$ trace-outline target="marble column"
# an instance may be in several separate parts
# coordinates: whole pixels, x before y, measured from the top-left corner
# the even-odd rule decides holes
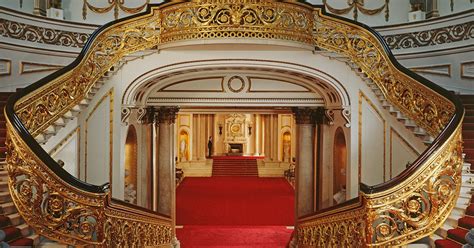
[[[175,166],[173,152],[173,127],[176,117],[176,115],[179,109],[176,107],[160,107],[156,116],[159,128],[158,161],[158,169],[157,173],[158,183],[158,212],[168,216],[172,216],[173,212],[175,188]]]
[[[314,175],[315,171],[314,164],[314,118],[316,113],[316,109],[308,108],[292,108],[296,118],[298,140],[297,147],[298,145],[296,159],[297,157],[296,174],[296,211],[297,217],[299,217],[310,214],[314,211]]]

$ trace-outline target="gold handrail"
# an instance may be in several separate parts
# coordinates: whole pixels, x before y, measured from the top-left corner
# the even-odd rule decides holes
[[[297,228],[298,242],[302,247],[328,247],[365,246],[398,246],[412,242],[432,233],[443,224],[454,206],[460,190],[462,162],[461,117],[446,141],[437,150],[431,151],[426,159],[405,178],[399,179],[396,185],[375,193],[361,192],[361,206],[357,208],[357,204],[348,209],[337,209],[331,213],[323,215],[319,214],[301,220]],[[433,136],[438,136],[445,130],[455,114],[455,104],[448,99],[397,68],[377,37],[367,29],[356,24],[323,14],[320,10],[315,10],[315,46],[348,57],[353,63],[357,64],[366,75],[375,82],[386,98],[403,113],[429,132]],[[365,235],[353,235],[356,228],[365,229],[357,231]]]
[[[200,0],[166,3],[149,7],[147,12],[108,24],[94,33],[78,59],[66,68],[28,87],[8,104],[6,110],[8,134],[8,157],[9,187],[14,202],[25,221],[41,234],[51,239],[74,245],[129,246],[136,244],[147,246],[170,244],[172,237],[172,220],[152,213],[110,202],[112,193],[105,191],[92,192],[84,182],[68,182],[71,177],[56,164],[33,139],[81,102],[98,79],[125,55],[152,48],[165,43],[187,40],[241,38],[289,41],[314,46],[346,56],[374,81],[389,101],[431,134],[439,138],[418,160],[419,164],[408,169],[397,185],[371,192],[362,192],[359,203],[299,220],[296,229],[301,247],[350,245],[357,244],[362,246],[401,245],[432,233],[447,217],[459,193],[461,162],[461,146],[460,123],[462,117],[456,104],[440,90],[435,90],[401,69],[378,37],[368,29],[354,23],[324,13],[321,8],[294,2],[259,0]],[[139,229],[146,231],[146,237],[135,231]]]

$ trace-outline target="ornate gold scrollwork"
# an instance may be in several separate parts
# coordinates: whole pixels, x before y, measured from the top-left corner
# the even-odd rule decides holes
[[[298,243],[301,247],[363,247],[367,246],[366,241],[366,235],[367,215],[366,210],[362,204],[358,203],[353,207],[351,207],[344,212],[338,212],[324,216],[324,215],[314,218],[299,225],[296,230]]]
[[[61,242],[75,245],[100,244],[103,237],[102,228],[103,216],[102,212],[106,196],[105,194],[92,194],[78,190],[68,184],[63,182],[38,159],[29,149],[29,147],[10,131],[7,143],[7,147],[10,152],[7,158],[7,168],[9,175],[9,187],[12,198],[18,210],[27,223],[39,233],[53,239]]]
[[[209,0],[202,0],[188,2],[162,9],[163,13],[162,31],[161,35],[163,43],[185,40],[229,38],[241,38],[274,39],[295,41],[310,44],[312,35],[311,30],[313,18],[309,8],[289,3],[259,0],[225,0],[221,1]]]
[[[386,98],[406,115],[415,120],[417,124],[425,129],[435,138],[448,122],[454,112],[454,105],[443,97],[395,68],[376,37],[367,30],[351,23],[345,23],[336,19],[322,15],[319,10],[315,10],[315,26],[314,39],[315,43],[318,47],[344,55],[348,57],[361,68],[364,73],[376,83]]]

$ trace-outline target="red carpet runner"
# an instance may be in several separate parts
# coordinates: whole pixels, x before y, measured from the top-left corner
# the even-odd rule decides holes
[[[230,247],[235,248],[282,248],[286,246],[293,230],[290,230],[285,227],[277,226],[267,226],[259,227],[239,226],[235,227],[221,226],[186,226],[181,229],[177,229],[177,236],[183,248],[210,248],[226,248]]]
[[[177,225],[267,225],[294,226],[294,191],[285,179],[281,178],[232,177],[189,178],[188,176],[180,185],[177,189],[177,199],[176,203],[177,213]]]
[[[177,211],[177,225],[184,225],[183,229],[177,229],[177,237],[182,243],[182,248],[199,247],[266,247],[270,248],[285,247],[289,240],[292,230],[288,230],[285,226],[294,226],[294,191],[284,178],[269,178],[247,177],[236,177],[186,178],[177,189],[176,207]]]
[[[213,158],[213,164],[212,175],[215,176],[258,176],[257,157],[231,156],[218,156]]]

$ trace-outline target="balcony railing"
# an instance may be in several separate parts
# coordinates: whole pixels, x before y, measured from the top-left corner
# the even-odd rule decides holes
[[[125,55],[152,48],[165,43],[203,39],[260,39],[302,43],[347,56],[363,70],[378,86],[388,100],[437,139],[413,164],[397,177],[385,183],[373,186],[361,185],[361,196],[345,204],[298,220],[296,229],[299,245],[329,247],[402,245],[428,235],[441,225],[453,207],[459,193],[461,166],[461,137],[460,132],[463,110],[458,100],[447,91],[400,66],[378,34],[363,25],[325,13],[322,7],[293,2],[254,0],[200,0],[150,5],[145,13],[112,22],[98,29],[91,37],[77,59],[70,65],[33,84],[10,98],[5,110],[8,130],[8,167],[10,191],[14,202],[25,221],[40,234],[54,240],[73,245],[94,245],[119,247],[138,246],[157,246],[172,243],[172,219],[113,199],[107,185],[99,186],[87,184],[68,174],[43,149],[34,139],[67,113],[75,111],[97,80]]]

